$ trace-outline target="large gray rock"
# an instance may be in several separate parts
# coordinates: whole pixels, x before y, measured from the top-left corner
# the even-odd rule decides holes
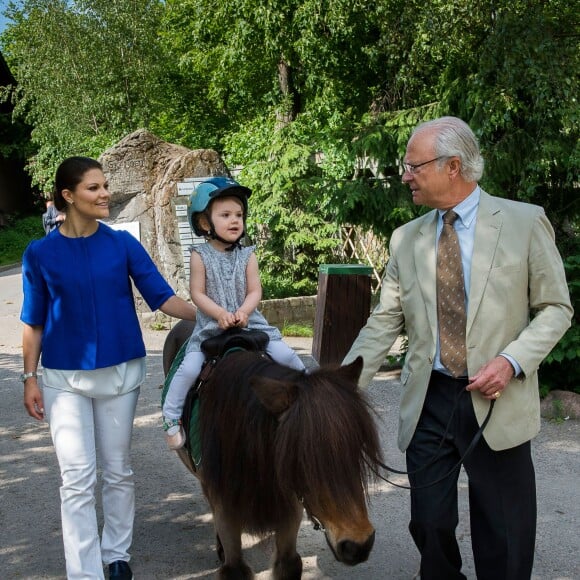
[[[580,421],[580,395],[572,391],[553,390],[541,401],[541,413],[544,418],[559,420],[575,419]]]
[[[165,142],[146,130],[141,129],[127,136],[101,156],[100,160],[109,181],[112,197],[109,223],[116,224],[135,222],[140,223],[140,239],[163,275],[181,297],[189,300],[189,294],[184,263],[178,230],[174,203],[178,193],[177,184],[188,178],[222,175],[229,175],[227,168],[216,151],[203,149],[193,150]]]

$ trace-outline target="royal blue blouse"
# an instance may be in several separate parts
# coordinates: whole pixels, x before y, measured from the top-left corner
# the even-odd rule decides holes
[[[145,356],[145,347],[135,307],[131,279],[151,310],[157,309],[175,293],[161,275],[143,246],[129,232],[115,230],[101,223],[96,232],[89,237],[67,238],[57,229],[43,238],[30,243],[23,255],[22,268],[24,299],[20,318],[26,324],[43,326],[42,341],[42,365],[47,368],[66,370],[91,370],[115,365],[136,358]]]

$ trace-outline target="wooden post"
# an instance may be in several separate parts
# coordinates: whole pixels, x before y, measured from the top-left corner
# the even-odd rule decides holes
[[[317,298],[312,354],[319,364],[340,363],[350,348],[367,319],[370,313],[371,295],[371,282],[372,268],[364,265],[336,265],[322,264],[319,269],[318,293]]]

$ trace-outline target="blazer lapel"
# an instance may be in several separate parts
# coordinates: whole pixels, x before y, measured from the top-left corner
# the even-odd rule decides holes
[[[502,226],[503,220],[500,210],[494,202],[493,198],[482,190],[478,209],[471,269],[471,275],[469,303],[466,331],[469,332],[478,311],[485,289],[497,247]]]

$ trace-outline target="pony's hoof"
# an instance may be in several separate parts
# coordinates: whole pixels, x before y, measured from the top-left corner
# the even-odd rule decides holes
[[[218,570],[217,575],[218,580],[254,580],[254,575],[250,567],[242,562],[238,566],[224,565]]]
[[[299,553],[294,556],[295,557],[278,560],[274,564],[273,571],[273,576],[274,580],[300,580],[302,576],[303,563]]]

